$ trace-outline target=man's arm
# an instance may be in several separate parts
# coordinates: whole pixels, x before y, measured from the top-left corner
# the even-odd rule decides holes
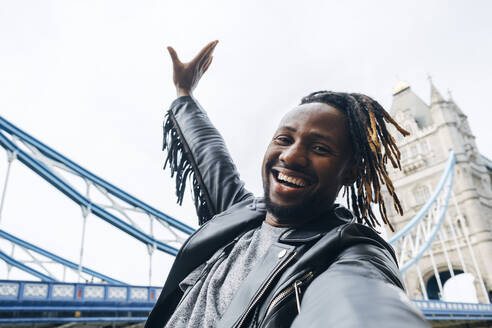
[[[223,138],[210,121],[206,113],[192,96],[192,92],[196,87],[200,79],[212,62],[212,53],[218,41],[210,42],[190,63],[182,63],[173,48],[168,47],[173,63],[173,79],[179,98],[173,102],[164,122],[164,140],[163,149],[167,151],[166,165],[170,166],[172,176],[176,175],[176,190],[179,204],[182,202],[187,180],[191,178],[196,210],[201,225],[213,216],[224,211],[234,204],[249,197],[254,197],[244,187],[244,183],[239,179],[239,175],[226,147]]]
[[[369,327],[385,328],[400,327],[430,327],[419,310],[415,308],[401,288],[396,287],[400,285],[398,269],[387,251],[374,245],[366,244],[359,244],[349,248],[341,254],[339,259],[309,285],[304,294],[301,305],[301,311],[294,321],[292,327],[338,327],[342,328]]]

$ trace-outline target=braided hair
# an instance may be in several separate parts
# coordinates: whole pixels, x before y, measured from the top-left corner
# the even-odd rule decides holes
[[[301,99],[301,105],[315,102],[328,104],[342,111],[348,119],[348,124],[353,152],[352,157],[354,164],[358,166],[358,177],[352,185],[345,186],[344,195],[347,199],[347,204],[361,221],[374,228],[376,224],[380,225],[371,208],[371,203],[379,204],[379,211],[383,221],[393,231],[393,227],[389,221],[387,216],[385,203],[380,191],[381,185],[385,184],[393,200],[394,207],[399,214],[403,214],[402,206],[394,189],[393,183],[389,177],[385,165],[389,158],[394,168],[400,168],[400,152],[393,137],[387,129],[386,122],[391,124],[404,136],[409,135],[409,132],[400,127],[378,102],[363,94],[326,91],[317,91]]]

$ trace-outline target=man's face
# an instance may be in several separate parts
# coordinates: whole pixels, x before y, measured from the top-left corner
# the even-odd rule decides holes
[[[352,152],[348,128],[347,118],[341,111],[332,106],[322,103],[311,103],[298,106],[283,118],[267,149],[262,166],[262,176],[267,210],[282,223],[300,224],[318,216],[322,213],[330,209],[342,185],[352,183],[355,177],[356,172],[350,160]]]

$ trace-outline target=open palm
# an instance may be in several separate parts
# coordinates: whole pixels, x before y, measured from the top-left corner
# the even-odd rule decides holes
[[[177,89],[178,96],[182,96],[191,95],[192,92],[196,87],[199,81],[210,65],[213,58],[212,54],[218,42],[217,40],[211,42],[204,47],[190,62],[186,63],[181,62],[175,50],[171,47],[167,48],[170,54],[173,64],[173,81]]]

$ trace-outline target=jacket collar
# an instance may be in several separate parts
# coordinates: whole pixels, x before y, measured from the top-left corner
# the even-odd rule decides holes
[[[189,262],[193,263],[190,269],[192,269],[194,264],[198,265],[204,262],[216,251],[223,246],[232,241],[238,236],[244,232],[257,227],[263,222],[266,214],[266,206],[263,198],[251,198],[235,205],[226,211],[218,215],[201,227],[195,234],[191,236],[187,242],[182,248],[178,257],[186,257]],[[280,236],[279,242],[290,244],[301,244],[315,241],[319,239],[332,229],[342,224],[351,222],[355,222],[356,218],[349,210],[338,204],[334,204],[332,210],[327,213],[322,218],[309,223],[301,227],[289,229]],[[214,245],[211,249],[210,245]]]
[[[224,212],[218,215],[206,223],[190,237],[180,250],[164,287],[165,292],[172,291],[186,275],[196,267],[209,259],[217,250],[231,242],[243,233],[259,226],[264,220],[266,213],[266,207],[263,198],[250,198],[242,202],[236,204]],[[322,238],[325,234],[341,224],[347,223],[355,220],[355,218],[349,210],[335,203],[333,209],[321,220],[317,220],[298,228],[289,229],[280,236],[279,242],[292,245],[297,245],[314,242]]]
[[[320,219],[309,223],[301,227],[289,229],[280,236],[279,241],[288,244],[301,244],[315,241],[321,238],[328,232],[338,226],[346,223],[355,222],[356,219],[350,211],[344,207],[338,204],[334,204],[333,208]]]

